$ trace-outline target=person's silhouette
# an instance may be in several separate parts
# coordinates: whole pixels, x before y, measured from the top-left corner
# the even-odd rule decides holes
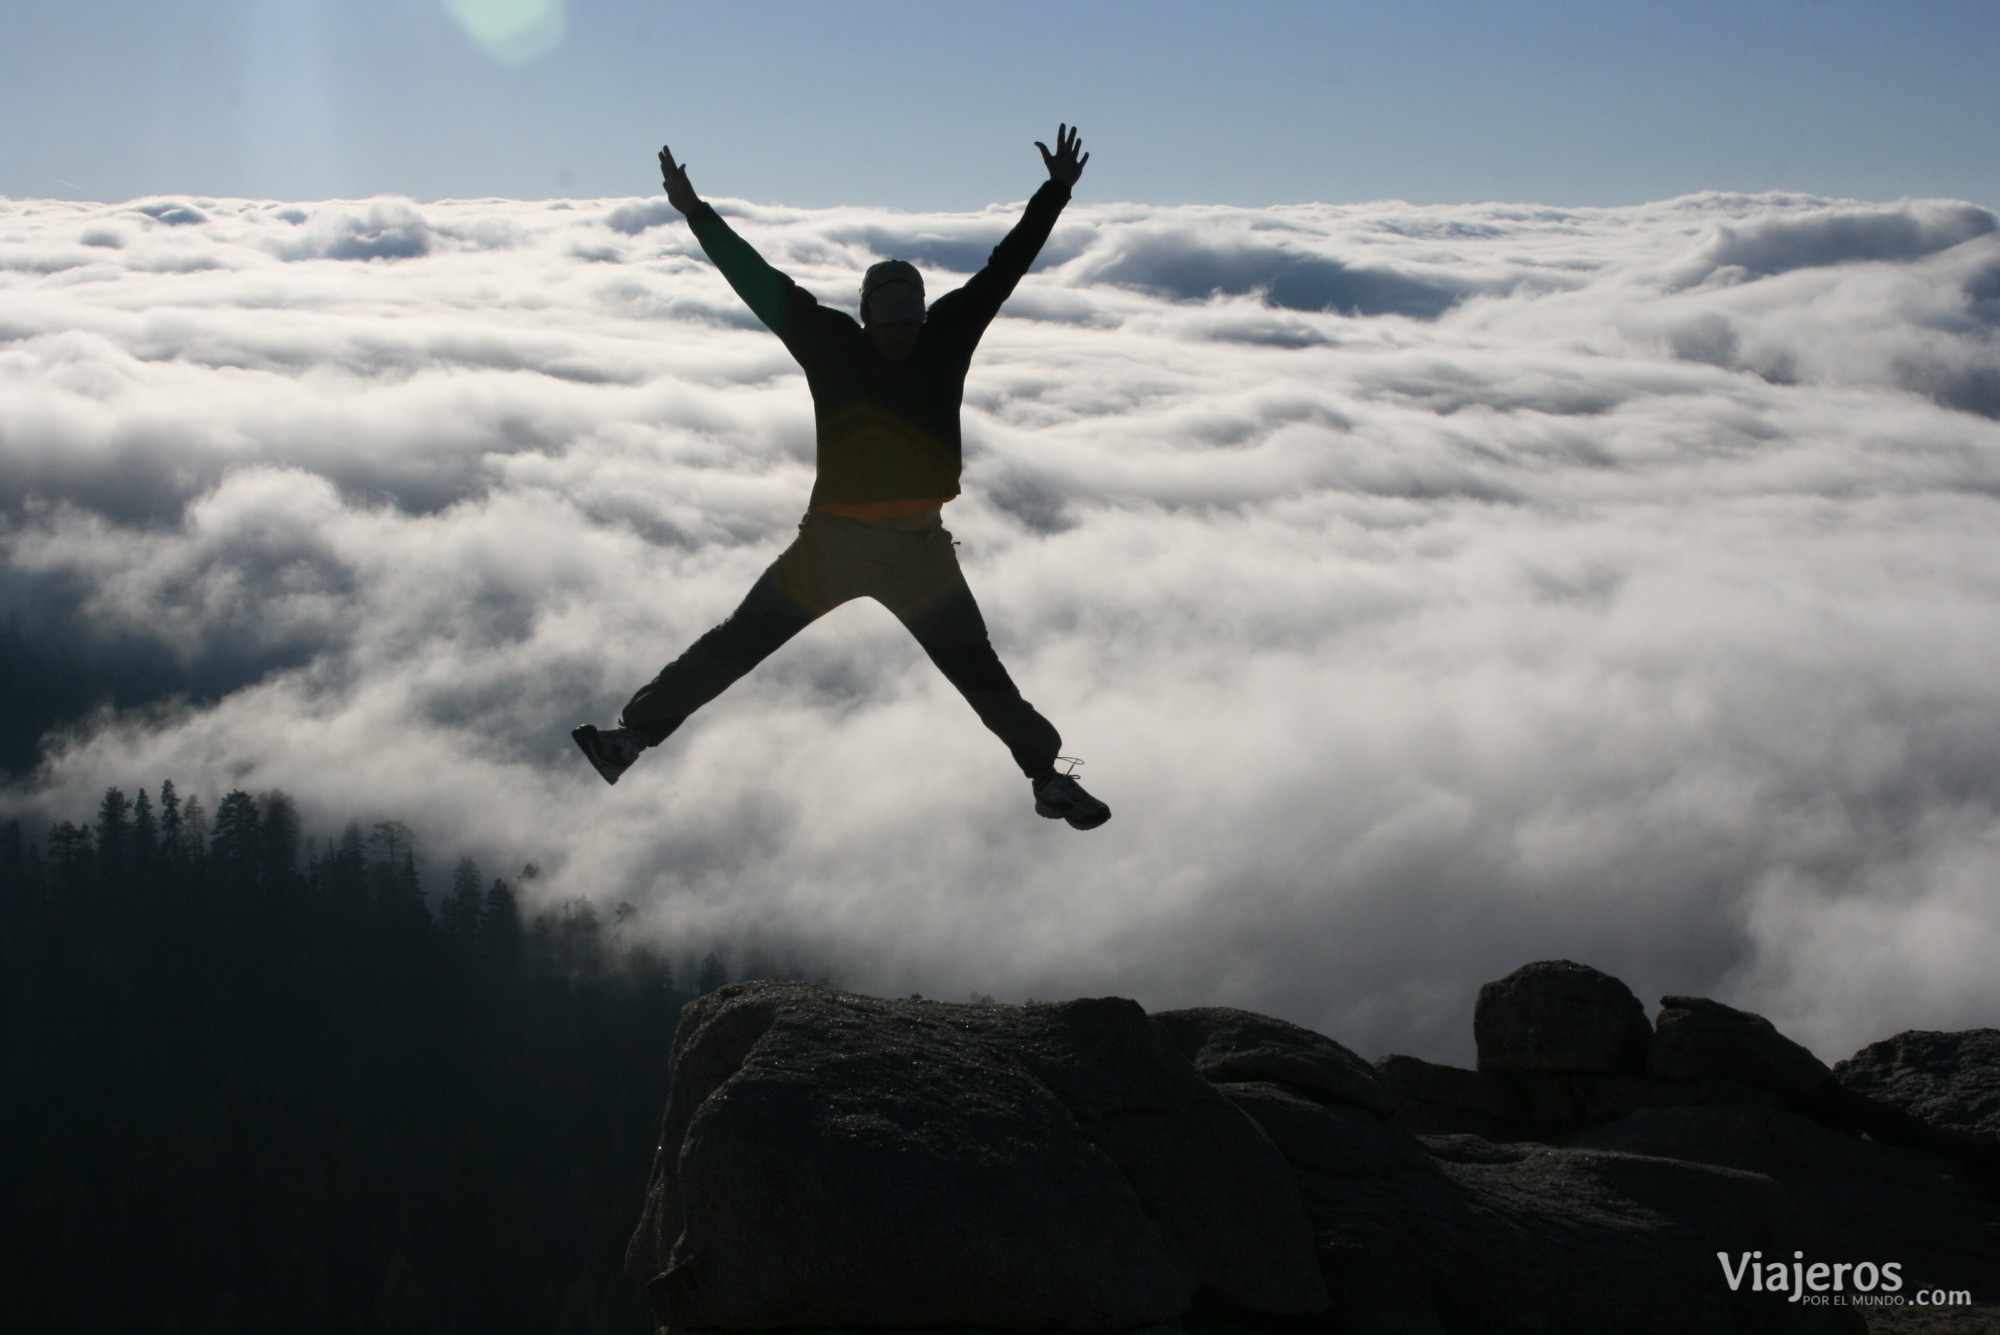
[[[1037,812],[1084,830],[1102,825],[1112,814],[1068,773],[1056,773],[1060,740],[1057,730],[1023,698],[996,655],[941,520],[941,507],[960,493],[961,447],[959,413],[969,361],[985,329],[1040,251],[1088,160],[1075,129],[1062,125],[1055,152],[1038,142],[1049,177],[979,274],[926,307],[921,273],[904,260],[888,259],[869,268],[861,286],[862,323],[827,307],[763,260],[693,189],[685,169],[664,146],[659,157],[667,198],[688,220],[701,245],[735,290],[802,365],[814,401],[818,473],[798,536],[761,576],[732,615],[700,638],[630,699],[614,729],[583,724],[571,734],[597,771],[612,784],[642,754],[819,616],[854,597],[873,597],[894,613],[1010,752],[1032,785]]]

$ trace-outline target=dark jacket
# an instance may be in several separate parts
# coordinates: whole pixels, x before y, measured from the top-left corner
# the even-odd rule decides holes
[[[766,262],[704,202],[689,219],[698,241],[751,310],[780,338],[804,370],[815,406],[818,472],[810,503],[861,503],[907,500],[947,500],[959,494],[962,450],[959,414],[969,362],[982,334],[1042,248],[1071,191],[1051,179],[1033,195],[1021,220],[991,253],[987,265],[962,286],[930,303],[921,335],[907,360],[893,363],[878,352],[863,327],[849,314],[821,306],[813,296]]]

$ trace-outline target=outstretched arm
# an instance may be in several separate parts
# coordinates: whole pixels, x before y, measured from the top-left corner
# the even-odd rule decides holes
[[[669,203],[687,218],[701,246],[757,317],[799,355],[795,340],[820,312],[816,299],[767,262],[697,195],[689,180],[685,163],[676,163],[668,147],[663,145],[659,155],[663,184]]]
[[[1080,154],[1080,132],[1066,124],[1059,125],[1056,152],[1036,141],[1050,177],[1032,197],[1021,220],[993,250],[985,267],[961,288],[933,303],[931,319],[942,317],[966,329],[973,344],[1038,256],[1090,155]]]

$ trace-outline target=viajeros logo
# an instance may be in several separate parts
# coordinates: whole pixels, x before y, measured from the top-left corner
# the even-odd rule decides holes
[[[1793,1261],[1764,1261],[1762,1251],[1739,1253],[1733,1266],[1729,1252],[1716,1253],[1731,1291],[1740,1291],[1747,1276],[1752,1291],[1786,1294],[1789,1301],[1798,1302],[1809,1294],[1849,1292],[1868,1294],[1877,1292],[1896,1293],[1903,1287],[1899,1263],[1805,1263],[1803,1251],[1795,1252]]]
[[[1904,1283],[1899,1262],[1807,1262],[1803,1251],[1795,1251],[1791,1260],[1766,1260],[1762,1251],[1736,1253],[1716,1252],[1726,1282],[1733,1293],[1748,1287],[1750,1291],[1784,1295],[1788,1302],[1838,1306],[1888,1305],[1947,1306],[1970,1305],[1970,1290],[1921,1290],[1912,1295],[1903,1295]]]

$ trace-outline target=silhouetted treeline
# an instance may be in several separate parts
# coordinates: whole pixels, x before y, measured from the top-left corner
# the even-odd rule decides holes
[[[666,1052],[684,995],[659,952],[623,939],[623,908],[607,923],[583,900],[524,919],[514,888],[461,859],[434,913],[426,900],[411,831],[391,820],[313,845],[285,796],[230,792],[211,815],[164,783],[156,799],[109,790],[92,822],[55,824],[38,843],[13,822],[0,829],[0,1330],[45,1335],[67,1332],[650,1332],[653,1322],[619,1262],[637,1212],[665,1095]],[[698,983],[712,986],[725,972],[712,953]]]

